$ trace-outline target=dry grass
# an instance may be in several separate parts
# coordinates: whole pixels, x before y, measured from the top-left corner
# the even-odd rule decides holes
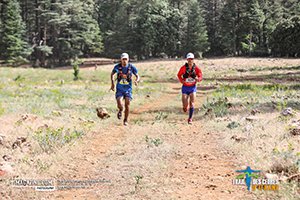
[[[300,171],[300,139],[298,135],[291,134],[291,125],[300,119],[300,105],[297,103],[300,95],[298,84],[299,74],[300,69],[299,64],[299,60],[289,60],[296,65],[284,63],[271,65],[267,62],[259,66],[249,60],[250,70],[246,63],[242,63],[238,69],[243,69],[240,75],[230,75],[235,78],[222,79],[219,88],[212,93],[204,104],[202,114],[206,120],[210,116],[212,120],[207,123],[211,131],[215,131],[222,132],[224,138],[222,144],[223,148],[232,150],[237,156],[240,164],[240,168],[247,166],[275,175],[280,181],[280,192],[270,193],[256,192],[256,198],[287,199],[297,199],[299,195],[299,180],[289,178],[297,175]],[[284,116],[280,113],[288,107],[292,107],[295,113],[291,116]],[[250,73],[254,73],[253,81],[246,79],[252,76]],[[209,109],[211,110],[210,115],[203,115]],[[290,72],[289,77],[286,76],[286,72]],[[265,80],[260,78],[265,76]]]

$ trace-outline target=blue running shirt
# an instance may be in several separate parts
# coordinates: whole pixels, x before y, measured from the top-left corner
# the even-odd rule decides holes
[[[132,79],[128,83],[126,76],[128,72],[129,65],[131,65],[131,71],[130,69],[131,77],[133,73],[135,76],[138,72],[135,66],[129,63],[127,66],[123,67],[122,68],[122,72],[123,76],[120,81],[118,79],[117,86],[117,90],[125,91],[130,90],[132,90]],[[113,72],[119,74],[119,65],[121,64],[118,64],[114,66]]]

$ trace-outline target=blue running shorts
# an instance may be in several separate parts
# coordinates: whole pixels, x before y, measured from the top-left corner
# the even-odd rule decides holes
[[[197,86],[196,85],[192,86],[184,86],[183,84],[182,89],[182,94],[185,94],[190,95],[192,93],[196,92],[197,90]]]
[[[132,90],[117,90],[116,93],[116,99],[118,99],[120,97],[126,98],[126,97],[130,99],[131,101],[132,99]]]

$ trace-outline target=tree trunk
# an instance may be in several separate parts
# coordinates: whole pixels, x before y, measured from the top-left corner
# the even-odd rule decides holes
[[[35,10],[35,14],[34,18],[35,22],[35,29],[33,38],[34,36],[35,38],[33,40],[35,46],[37,47],[39,46],[40,38],[40,24],[39,13],[39,9],[40,3],[39,5],[39,0],[35,0],[35,6],[34,4]],[[41,56],[41,52],[35,48],[35,65],[40,66],[41,62],[40,64]]]

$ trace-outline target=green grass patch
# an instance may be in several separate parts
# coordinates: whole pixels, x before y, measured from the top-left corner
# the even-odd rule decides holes
[[[5,109],[3,107],[1,101],[0,104],[0,116],[4,114],[5,113]]]
[[[230,84],[222,85],[209,96],[206,101],[203,105],[203,110],[212,110],[217,117],[221,117],[230,114],[234,114],[234,112],[243,112],[241,111],[249,112],[254,109],[259,109],[265,112],[271,112],[275,110],[280,111],[288,107],[300,110],[300,104],[297,99],[299,99],[300,95],[297,84],[284,85],[276,84],[269,84],[259,85],[251,83],[246,83],[242,84]]]
[[[225,98],[224,98],[218,97],[220,98],[211,98],[213,99],[207,98],[205,103],[202,106],[203,109],[209,111],[213,112],[213,114],[217,117],[222,117],[228,114],[229,112],[228,107],[229,107],[227,102]]]
[[[148,136],[146,136],[145,139],[146,143],[150,146],[154,146],[158,147],[159,145],[163,143],[163,141],[159,138],[151,138]]]
[[[69,143],[78,138],[81,138],[84,133],[81,131],[68,129],[64,129],[64,127],[57,128],[47,127],[48,128],[43,128],[36,131],[35,132],[33,138],[36,140],[43,151],[48,153],[52,152],[58,148],[59,148]]]
[[[284,66],[276,66],[274,67],[254,67],[247,70],[248,71],[269,71],[284,70],[300,70],[300,66],[290,66],[292,67]]]

